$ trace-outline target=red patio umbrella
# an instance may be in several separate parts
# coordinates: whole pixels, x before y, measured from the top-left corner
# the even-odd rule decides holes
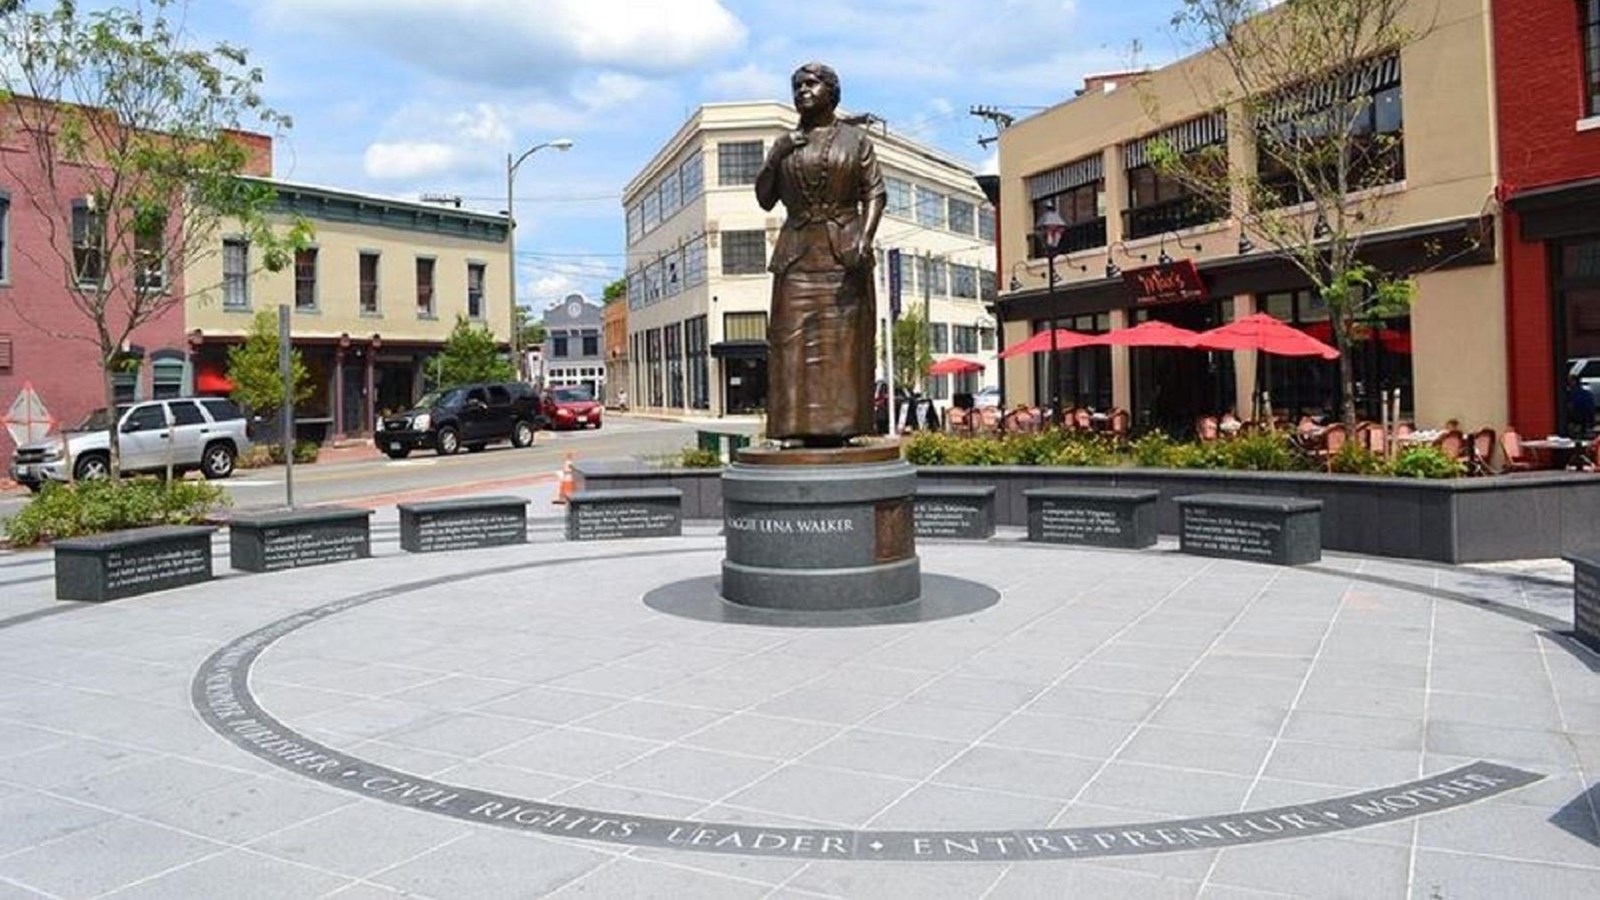
[[[926,372],[931,375],[964,374],[982,371],[986,368],[984,363],[958,357],[952,357],[933,363]]]
[[[1246,316],[1226,325],[1201,333],[1193,343],[1194,348],[1210,350],[1255,350],[1280,356],[1316,356],[1330,360],[1339,358],[1339,351],[1304,332],[1264,313],[1258,313]]]
[[[1000,359],[1004,359],[1019,355],[1050,352],[1052,348],[1051,331],[1047,329],[1036,334],[1003,350],[998,354]],[[1095,344],[1094,336],[1082,334],[1064,329],[1055,329],[1055,350],[1065,350]]]
[[[1139,347],[1192,347],[1198,333],[1156,320],[1148,320],[1136,326],[1114,330],[1095,337],[1092,342],[1097,345]]]

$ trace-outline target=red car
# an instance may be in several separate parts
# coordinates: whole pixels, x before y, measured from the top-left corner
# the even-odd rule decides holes
[[[602,405],[595,400],[586,386],[554,387],[546,391],[543,401],[544,415],[551,428],[558,430],[591,427],[598,429],[602,427]]]

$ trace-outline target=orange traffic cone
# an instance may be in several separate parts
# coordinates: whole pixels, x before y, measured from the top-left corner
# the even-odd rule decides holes
[[[563,468],[561,472],[557,494],[552,502],[556,504],[566,504],[575,488],[574,477],[572,465],[572,452],[566,452]]]

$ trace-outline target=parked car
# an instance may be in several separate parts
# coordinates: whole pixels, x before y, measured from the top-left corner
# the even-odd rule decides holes
[[[1569,375],[1578,377],[1583,386],[1600,400],[1600,357],[1569,359]]]
[[[544,415],[552,429],[562,429],[591,427],[598,429],[602,427],[603,406],[596,401],[588,388],[583,386],[552,387],[544,394]]]
[[[998,386],[989,386],[981,389],[973,395],[973,408],[1001,408],[1002,397]]]
[[[464,447],[471,452],[481,451],[489,443],[504,440],[519,448],[533,445],[536,430],[542,425],[540,396],[533,386],[524,382],[496,382],[465,385],[426,394],[408,411],[383,417],[380,431],[375,437],[378,447],[391,458],[402,459],[418,448],[433,449],[441,456],[452,455]]]
[[[231,476],[238,455],[251,448],[245,416],[232,401],[222,398],[178,398],[139,403],[117,409],[117,420],[120,468],[123,473],[164,473],[170,465],[175,475],[198,469],[209,480]],[[79,425],[57,437],[19,447],[12,458],[11,478],[37,492],[46,481],[69,481],[69,471],[79,480],[107,477],[110,468],[108,428],[111,416],[104,407],[91,412]]]

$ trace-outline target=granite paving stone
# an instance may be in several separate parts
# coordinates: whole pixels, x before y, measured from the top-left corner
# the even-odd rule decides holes
[[[0,629],[0,896],[218,896],[301,896],[466,898],[502,896],[1003,897],[1586,897],[1600,893],[1595,780],[1600,761],[1600,657],[1504,609],[1570,617],[1570,583],[1534,584],[1511,568],[1457,568],[1330,554],[1320,565],[1296,570],[1179,556],[1170,539],[1148,553],[1025,545],[1014,527],[991,542],[927,544],[925,571],[988,583],[1004,592],[997,607],[937,622],[853,628],[776,628],[688,621],[644,606],[644,591],[714,572],[722,546],[713,523],[691,523],[689,537],[594,546],[566,544],[548,483],[535,489],[530,545],[400,558],[391,508],[380,510],[376,559],[294,574],[244,576],[110,604],[52,607],[47,579],[7,590],[53,614]],[[671,824],[693,822],[750,837],[781,828],[955,832],[1065,828],[1159,840],[1164,820],[1195,816],[1220,827],[1283,805],[1320,810],[1357,791],[1395,797],[1402,783],[1483,761],[1544,776],[1542,781],[1423,816],[1247,846],[1045,861],[877,862],[689,850]],[[219,683],[193,693],[216,651],[289,616],[296,627],[268,638],[241,683],[288,735],[229,734]],[[667,819],[648,846],[585,840],[568,816]],[[381,789],[389,777],[462,787],[462,797],[407,807]],[[294,736],[323,741],[339,764],[319,777]],[[1437,583],[1482,601],[1472,606],[1433,590]],[[324,605],[360,595],[373,599],[338,611]]]

